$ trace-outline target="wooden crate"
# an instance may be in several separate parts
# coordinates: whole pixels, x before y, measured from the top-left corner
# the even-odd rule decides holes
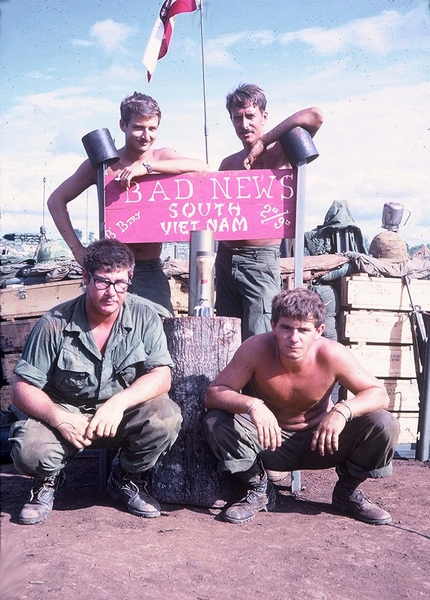
[[[400,426],[400,432],[398,442],[400,444],[406,444],[410,443],[413,444],[417,442],[418,424],[418,412],[391,412],[398,419]]]
[[[13,377],[13,370],[15,366],[21,357],[21,353],[10,353],[5,355],[1,359],[1,364],[3,377],[9,384],[12,383]]]
[[[0,388],[0,408],[2,411],[7,410],[10,404],[11,400],[11,386],[9,385],[5,385]]]
[[[370,373],[379,378],[404,378],[411,379],[416,377],[414,354],[412,345],[403,346],[385,345],[359,344],[349,344],[345,346],[350,349],[354,354],[356,358]]]
[[[81,280],[66,280],[58,282],[25,286],[20,284],[10,286],[0,290],[0,315],[2,319],[7,319],[39,316],[49,310],[56,305],[71,299],[81,294],[82,290]]]
[[[401,278],[371,277],[365,274],[361,274],[348,277],[341,278],[341,307],[388,310],[393,311],[407,311],[411,310],[409,297],[407,289]],[[410,287],[413,303],[420,306],[422,310],[430,311],[430,280],[424,280],[410,279]]]
[[[385,387],[390,400],[388,410],[393,411],[404,411],[415,412],[419,410],[419,392],[416,379],[384,379],[380,378]],[[347,398],[354,397],[351,392],[347,391]]]
[[[413,344],[411,325],[408,314],[403,312],[352,310],[348,312],[343,311],[340,315],[340,331],[341,339],[353,342],[367,342],[393,344]]]
[[[0,350],[4,352],[11,352],[21,350],[33,327],[37,321],[35,317],[34,319],[24,319],[9,321],[0,321]]]

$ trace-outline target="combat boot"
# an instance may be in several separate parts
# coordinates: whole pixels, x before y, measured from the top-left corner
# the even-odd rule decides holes
[[[332,505],[335,510],[339,512],[348,514],[358,520],[371,524],[378,525],[382,525],[391,523],[391,517],[389,513],[371,502],[365,495],[362,490],[357,489],[360,484],[364,481],[353,476],[347,471],[346,467],[338,467],[337,465],[336,469],[339,479],[334,488],[332,498]]]
[[[161,513],[161,508],[158,502],[151,496],[147,492],[147,482],[143,473],[130,473],[120,468],[118,457],[115,457],[112,464],[112,470],[108,480],[107,491],[111,497],[116,499],[121,498],[126,505],[128,511],[134,515],[149,518],[159,517]]]
[[[240,474],[239,476],[245,484],[248,489],[247,493],[239,502],[235,503],[225,510],[223,514],[223,519],[228,522],[236,524],[244,523],[253,520],[256,514],[261,511],[267,511],[274,510],[276,505],[276,493],[272,483],[268,477],[266,472],[262,466],[257,465],[245,473]]]
[[[19,523],[29,525],[36,524],[45,520],[52,512],[54,499],[56,491],[65,483],[65,475],[63,470],[56,475],[41,479],[33,479],[33,487],[30,493],[30,497],[29,502],[24,505],[19,515],[18,519]]]

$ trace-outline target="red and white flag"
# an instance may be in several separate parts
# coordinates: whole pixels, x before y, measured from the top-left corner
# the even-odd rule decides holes
[[[148,80],[149,82],[156,68],[157,61],[164,57],[168,50],[174,27],[176,16],[181,13],[192,12],[198,9],[199,5],[198,0],[165,0],[162,5],[144,54],[142,62],[148,71]]]

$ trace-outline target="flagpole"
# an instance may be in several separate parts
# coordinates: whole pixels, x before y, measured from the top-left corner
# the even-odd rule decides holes
[[[207,112],[206,103],[206,88],[205,71],[204,48],[204,38],[203,15],[203,0],[200,0],[199,4],[200,16],[201,47],[202,76],[203,96],[204,125],[205,149],[206,163],[209,163],[208,140]]]

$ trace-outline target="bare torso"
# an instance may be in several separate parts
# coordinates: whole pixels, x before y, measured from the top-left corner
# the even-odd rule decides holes
[[[252,165],[252,170],[259,169],[276,169],[291,168],[290,163],[286,161],[286,158],[279,143],[277,142],[268,148],[256,159]],[[258,247],[269,246],[279,246],[282,240],[278,238],[270,238],[266,239],[247,239],[231,241],[224,241],[223,243],[230,248],[248,246]],[[248,154],[248,150],[244,149],[243,150],[224,159],[221,163],[220,170],[244,170],[245,168],[243,163]]]
[[[282,360],[280,356],[275,336],[271,333],[260,336],[259,345],[262,344],[260,348],[256,347],[258,357],[255,361],[254,372],[251,382],[255,396],[261,398],[277,417],[280,427],[286,430],[304,429],[304,425],[311,426],[321,418],[322,414],[331,408],[331,394],[335,381],[335,376],[330,370],[328,362],[324,357],[326,344],[328,340],[321,338],[315,341],[311,352],[307,355],[305,360],[294,362]]]

